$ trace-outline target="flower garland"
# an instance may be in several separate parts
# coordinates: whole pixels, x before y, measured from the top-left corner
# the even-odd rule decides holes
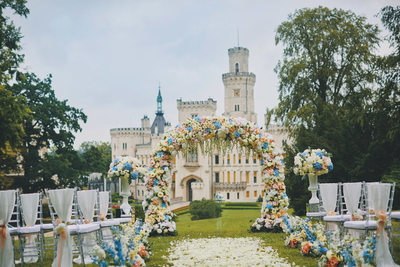
[[[211,117],[201,118],[197,117],[193,119],[191,118],[165,134],[163,138],[153,151],[148,174],[145,179],[146,189],[145,199],[142,204],[145,210],[147,223],[158,224],[172,221],[173,215],[169,208],[169,190],[168,186],[171,182],[170,172],[172,159],[176,156],[178,152],[182,152],[186,156],[191,149],[199,147],[203,153],[208,153],[215,150],[220,151],[224,154],[234,147],[245,151],[248,156],[251,152],[261,159],[263,179],[265,183],[265,192],[268,192],[264,198],[264,202],[261,214],[264,224],[267,228],[271,229],[275,226],[280,226],[282,222],[281,218],[287,211],[288,203],[288,199],[285,192],[283,155],[278,149],[274,140],[254,124],[244,119],[240,119],[220,117]]]
[[[114,243],[103,242],[100,246],[96,245],[93,249],[91,257],[94,263],[102,267],[107,266],[111,261],[117,266],[123,265],[139,267],[140,266],[145,266],[145,259],[149,258],[151,254],[149,247],[148,238],[152,228],[152,226],[148,224],[143,224],[140,220],[136,220],[135,223],[129,223],[125,225],[121,225],[121,229],[117,227],[112,227],[112,230],[115,232]]]
[[[303,219],[299,217],[289,216],[284,216],[282,229],[287,236],[285,238],[285,245],[294,248],[298,248],[303,256],[319,257],[318,266],[364,266],[364,264],[374,264],[374,260],[376,239],[374,234],[369,235],[363,245],[350,234],[347,234],[341,239],[338,231],[332,232],[327,232],[322,223],[313,223],[308,219]]]
[[[134,180],[138,179],[142,181],[144,181],[143,179],[145,175],[146,171],[146,169],[144,168],[139,160],[135,158],[124,156],[114,160],[114,161],[110,163],[110,165],[108,173],[108,178],[124,178],[128,180]]]
[[[322,175],[327,173],[333,170],[333,165],[331,159],[331,155],[323,149],[306,149],[303,153],[299,153],[295,156],[294,161],[295,166],[293,170],[295,174],[298,174],[304,176],[308,174]]]

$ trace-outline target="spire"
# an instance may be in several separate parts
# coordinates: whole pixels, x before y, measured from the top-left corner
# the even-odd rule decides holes
[[[163,114],[162,109],[162,98],[160,89],[160,85],[159,84],[159,89],[157,99],[157,110],[156,114]]]

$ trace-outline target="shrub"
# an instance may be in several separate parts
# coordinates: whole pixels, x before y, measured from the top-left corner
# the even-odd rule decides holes
[[[260,194],[256,202],[263,202],[263,199],[261,195]]]
[[[222,210],[219,204],[215,202],[212,200],[206,200],[204,199],[200,201],[198,200],[191,202],[190,207],[191,219],[194,220],[213,218],[216,218],[221,216]]]
[[[225,205],[226,207],[233,206],[242,206],[257,207],[259,206],[259,204],[255,202],[234,202],[230,203],[226,203]]]
[[[141,219],[143,222],[145,218],[145,213],[141,204],[139,205],[135,205],[133,206],[135,211],[135,218],[137,219]]]

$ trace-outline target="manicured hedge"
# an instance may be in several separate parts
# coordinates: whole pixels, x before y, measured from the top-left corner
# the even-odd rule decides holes
[[[234,206],[244,206],[259,207],[260,204],[256,202],[226,202],[225,205],[225,207]]]
[[[194,220],[213,218],[216,218],[221,216],[222,210],[220,204],[219,204],[212,200],[206,200],[204,199],[200,201],[198,200],[191,202],[190,207],[191,219]]]

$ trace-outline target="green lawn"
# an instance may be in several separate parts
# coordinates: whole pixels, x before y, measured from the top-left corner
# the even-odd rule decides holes
[[[167,263],[163,256],[167,254],[167,250],[172,240],[176,240],[190,238],[219,237],[258,237],[262,239],[266,246],[271,246],[276,249],[281,257],[288,259],[289,262],[294,262],[298,265],[303,266],[317,266],[317,259],[308,257],[303,257],[298,250],[285,247],[283,242],[284,234],[268,233],[252,233],[248,231],[253,220],[260,216],[260,210],[223,210],[222,218],[213,219],[190,221],[190,214],[185,214],[178,216],[177,224],[178,236],[168,237],[153,237],[149,239],[152,245],[153,254],[147,264],[147,266],[161,266]]]

